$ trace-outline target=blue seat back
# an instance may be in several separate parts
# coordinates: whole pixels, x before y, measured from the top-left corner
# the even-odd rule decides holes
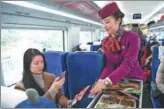
[[[162,42],[162,46],[164,46],[164,39]]]
[[[69,92],[70,98],[73,99],[77,93],[79,93],[82,89],[88,85],[93,85],[94,83],[99,77],[101,73],[104,66],[104,55],[93,52],[73,52],[75,53],[70,53],[68,54],[66,63],[67,63],[68,82]],[[82,100],[75,105],[75,107],[82,108],[86,108],[89,103],[90,103],[92,99],[89,99],[87,96],[89,92],[89,89],[86,94],[84,96]]]
[[[153,48],[152,57],[152,70],[151,68],[152,72],[152,79],[155,83],[156,74],[159,64],[160,64],[160,60],[158,58],[158,52],[159,54],[158,46],[157,46]]]
[[[100,45],[91,45],[90,50],[91,51],[98,51],[98,50],[100,47]]]
[[[55,74],[57,76],[61,76],[61,73],[65,71],[66,71],[66,57],[68,53],[69,52],[54,51],[46,51],[42,53],[44,54],[47,66],[46,71],[50,73]],[[66,97],[67,96],[69,99],[68,85],[67,86],[68,82],[66,78],[65,83],[63,87],[63,91]]]
[[[56,104],[52,101],[44,97],[40,97],[39,99],[39,103],[35,104],[31,104],[28,99],[23,101],[16,106],[15,108],[57,108]]]
[[[44,54],[47,66],[46,70],[47,72],[55,74],[56,76],[60,76],[62,72],[66,70],[66,56],[68,53],[67,52],[53,51],[47,51],[42,53]]]
[[[160,62],[159,58],[158,57],[159,51],[159,47],[157,46],[153,48],[152,61],[152,80],[150,90],[150,93],[152,101],[154,108],[159,108],[160,106],[160,104],[158,98],[153,97],[153,95],[157,93],[157,91],[156,93],[157,88],[153,89],[155,88],[151,86],[153,86],[152,82],[153,84],[154,82],[155,87],[156,87],[156,83],[155,85],[156,79],[156,75]]]

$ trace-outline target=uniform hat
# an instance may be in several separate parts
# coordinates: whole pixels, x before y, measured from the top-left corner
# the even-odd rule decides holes
[[[118,6],[115,2],[113,2],[109,4],[104,7],[99,11],[99,15],[101,18],[102,19],[106,18],[107,17],[112,15],[119,10],[120,10]]]

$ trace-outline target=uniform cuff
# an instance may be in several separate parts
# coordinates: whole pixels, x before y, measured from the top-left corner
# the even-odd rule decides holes
[[[49,91],[48,91],[52,99],[56,99],[55,98],[58,92],[55,88],[50,88]]]
[[[110,78],[108,77],[106,77],[105,80],[109,81],[112,86],[113,84]]]

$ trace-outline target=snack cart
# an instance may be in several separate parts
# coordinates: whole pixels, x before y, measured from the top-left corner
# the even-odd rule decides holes
[[[132,79],[124,79],[120,81],[120,83],[116,85],[112,88],[103,90],[101,93],[98,93],[87,107],[88,108],[141,108],[142,106],[143,82],[142,80]]]

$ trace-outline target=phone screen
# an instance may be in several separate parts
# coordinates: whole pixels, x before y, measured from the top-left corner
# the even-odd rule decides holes
[[[64,76],[65,78],[66,72],[67,71],[65,71],[61,74],[60,78],[61,80]]]

